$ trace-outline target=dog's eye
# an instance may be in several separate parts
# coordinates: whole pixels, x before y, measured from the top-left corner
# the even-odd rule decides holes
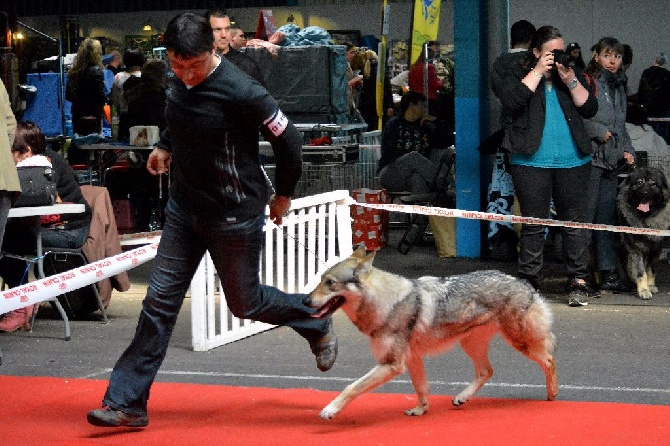
[[[334,281],[331,279],[326,279],[324,283],[326,287],[330,287],[329,288],[334,284]]]

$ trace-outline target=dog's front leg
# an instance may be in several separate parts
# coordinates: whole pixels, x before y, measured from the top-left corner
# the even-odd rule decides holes
[[[320,417],[324,419],[331,419],[347,405],[351,401],[357,397],[362,393],[373,389],[387,382],[404,371],[404,366],[400,363],[395,363],[391,364],[380,364],[376,366],[368,373],[345,388],[343,392],[326,406],[320,413]]]
[[[428,397],[429,393],[429,386],[426,377],[423,359],[420,355],[414,355],[412,352],[412,356],[407,360],[407,366],[410,377],[417,394],[417,406],[414,408],[406,410],[404,414],[411,416],[420,416],[427,412],[429,407]]]

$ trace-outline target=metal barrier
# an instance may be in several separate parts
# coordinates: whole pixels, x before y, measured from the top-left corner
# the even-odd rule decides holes
[[[311,291],[317,284],[321,274],[328,268],[352,253],[352,235],[350,211],[348,205],[349,193],[346,189],[293,200],[289,215],[280,228],[268,221],[265,227],[265,244],[261,261],[260,283],[271,285],[290,293],[302,293]],[[201,263],[191,284],[192,338],[194,351],[206,351],[275,327],[268,324],[236,318],[228,309],[223,291],[212,261],[207,252]]]

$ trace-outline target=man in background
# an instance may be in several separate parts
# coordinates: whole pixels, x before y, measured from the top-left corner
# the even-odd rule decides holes
[[[224,9],[213,9],[205,12],[205,17],[209,20],[214,36],[216,52],[265,87],[265,82],[259,66],[256,61],[247,56],[236,49],[231,47],[231,21],[227,11]]]
[[[105,68],[109,70],[115,75],[123,70],[122,56],[118,50],[114,50],[110,53],[113,57],[110,63]]]
[[[232,49],[239,50],[245,47],[247,42],[245,35],[243,30],[235,25],[232,25],[230,32],[230,46]]]

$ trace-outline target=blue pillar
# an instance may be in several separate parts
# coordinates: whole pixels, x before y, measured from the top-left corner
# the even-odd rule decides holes
[[[488,132],[488,88],[486,84],[487,62],[487,0],[454,0],[455,89],[455,123],[457,160],[456,165],[456,202],[459,209],[477,211],[482,210],[483,183],[482,172],[487,172],[484,168],[485,157],[481,157],[477,149],[480,141]],[[476,220],[456,219],[456,244],[458,257],[480,257],[482,250],[482,222]]]

